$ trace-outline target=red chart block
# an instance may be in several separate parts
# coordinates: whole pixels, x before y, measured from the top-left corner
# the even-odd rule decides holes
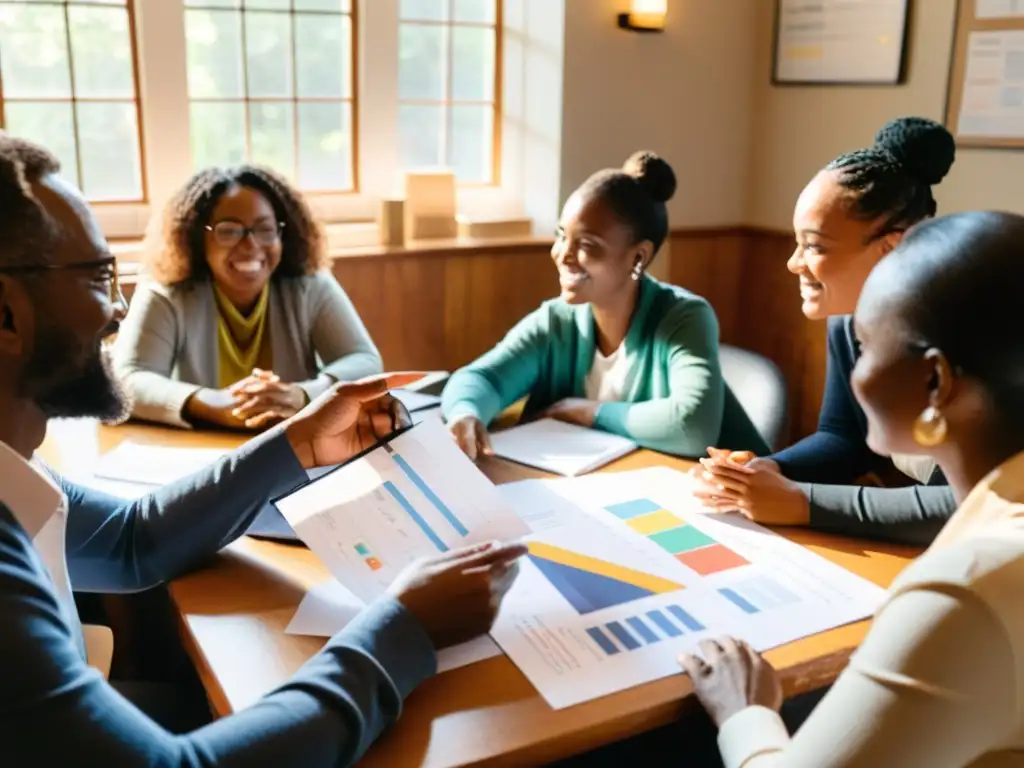
[[[715,544],[675,555],[676,559],[702,576],[706,576],[740,566],[750,564],[747,560],[732,550],[721,544]]]

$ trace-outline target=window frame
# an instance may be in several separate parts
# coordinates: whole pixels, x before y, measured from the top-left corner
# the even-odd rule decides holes
[[[125,0],[124,5],[102,4],[92,3],[87,0],[38,0],[34,2],[19,2],[8,0],[0,5],[35,7],[58,7],[62,11],[70,94],[69,98],[49,97],[26,98],[5,96],[2,67],[0,67],[0,129],[6,128],[6,104],[11,103],[35,103],[66,104],[70,105],[76,165],[73,176],[80,184],[83,177],[83,169],[77,105],[91,103],[132,103],[136,117],[136,145],[138,149],[140,196],[136,199],[108,199],[90,200],[90,205],[96,209],[147,206],[149,202],[149,188],[147,170],[147,148],[142,126],[143,114],[139,75],[139,57],[135,19],[135,0]],[[132,99],[101,97],[81,97],[76,92],[74,52],[71,36],[71,6],[90,8],[109,8],[117,11],[124,10],[126,16],[132,74]]]
[[[369,245],[377,241],[375,228],[381,200],[403,197],[398,124],[399,90],[399,0],[351,0],[352,30],[352,105],[355,190],[348,192],[304,192],[314,214],[326,224],[353,224],[358,226],[329,228],[330,246]],[[185,0],[129,1],[142,171],[147,195],[145,201],[95,204],[94,209],[106,236],[114,241],[134,241],[145,235],[150,220],[192,173],[185,25]],[[510,172],[508,151],[519,152],[504,141],[506,118],[504,20],[509,10],[504,0],[496,0],[493,173],[492,184],[458,185],[458,210],[471,218],[506,218],[522,216],[519,173]]]

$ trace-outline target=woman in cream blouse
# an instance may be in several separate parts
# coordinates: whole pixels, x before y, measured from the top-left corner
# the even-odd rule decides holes
[[[897,578],[866,639],[834,686],[791,740],[777,714],[782,698],[779,676],[763,658],[740,640],[704,641],[700,656],[685,654],[679,660],[691,676],[697,695],[720,728],[719,745],[727,768],[883,768],[989,768],[1024,765],[1024,415],[1024,332],[1017,313],[1024,279],[1024,218],[1012,214],[966,213],[919,225],[871,273],[857,307],[854,326],[862,348],[851,382],[868,419],[868,441],[876,453],[926,454],[939,463],[961,504],[929,549]]]

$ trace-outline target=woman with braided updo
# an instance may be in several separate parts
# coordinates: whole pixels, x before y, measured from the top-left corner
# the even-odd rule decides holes
[[[155,238],[147,244],[145,263],[148,278],[138,286],[115,345],[115,363],[134,399],[133,416],[179,426],[205,424],[255,430],[289,417],[338,380],[354,380],[383,371],[382,360],[348,297],[326,268],[325,238],[300,194],[273,172],[250,165],[227,170],[214,168],[198,172],[170,200]]]
[[[929,543],[955,509],[955,501],[942,474],[931,461],[908,456],[883,457],[873,452],[866,443],[867,422],[851,391],[850,374],[860,352],[850,318],[867,277],[877,263],[899,244],[908,228],[937,214],[932,189],[950,171],[956,153],[953,137],[943,127],[925,118],[907,117],[891,121],[878,132],[873,146],[841,155],[819,172],[800,195],[793,215],[797,246],[787,266],[799,279],[803,313],[812,320],[828,319],[826,386],[816,433],[769,458],[756,459],[740,452],[716,451],[694,473],[701,483],[698,493],[706,505],[718,509],[738,509],[751,519],[771,525],[806,525],[834,532],[921,544]],[[906,488],[874,488],[847,484],[891,464],[920,484]],[[922,421],[917,432],[922,445],[932,438],[932,425]]]

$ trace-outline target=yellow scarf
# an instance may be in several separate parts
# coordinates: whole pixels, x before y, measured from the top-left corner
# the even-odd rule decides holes
[[[225,388],[251,375],[253,368],[272,369],[273,360],[269,334],[265,333],[270,286],[269,282],[264,288],[254,308],[248,316],[243,316],[214,283],[213,289],[218,313],[218,349],[219,387]]]

